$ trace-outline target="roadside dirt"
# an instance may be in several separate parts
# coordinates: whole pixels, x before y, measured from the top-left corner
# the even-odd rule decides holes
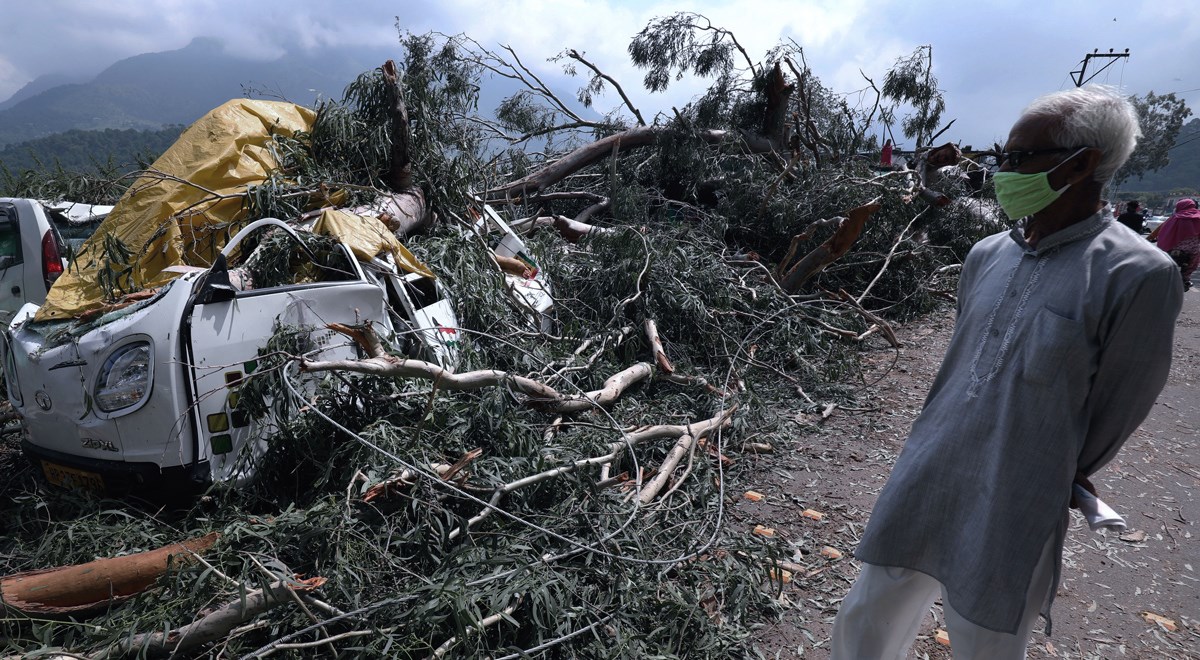
[[[1200,500],[1200,449],[1195,445],[1200,416],[1200,297],[1195,288],[1186,294],[1183,312],[1177,324],[1174,359],[1169,383],[1141,428],[1129,439],[1119,456],[1093,479],[1102,499],[1124,516],[1130,528],[1121,536],[1093,533],[1075,512],[1064,553],[1064,571],[1054,610],[1054,637],[1035,632],[1028,651],[1029,658],[1096,659],[1123,658],[1200,658]],[[758,503],[741,500],[732,508],[731,525],[752,529],[756,523],[771,527],[796,550],[792,560],[805,567],[783,589],[779,599],[786,612],[781,620],[756,632],[756,644],[767,658],[829,658],[828,639],[837,609],[859,569],[851,553],[939,366],[954,326],[950,308],[896,330],[904,348],[868,353],[864,388],[855,403],[835,409],[830,415],[796,413],[796,440],[786,451],[760,458],[762,480],[749,486],[767,496]],[[934,640],[936,630],[944,627],[940,604],[936,604],[924,623],[910,658],[951,658],[950,648]],[[842,553],[840,560],[820,555],[826,545]],[[1171,620],[1168,626],[1147,621],[1147,613]],[[801,514],[806,508],[823,514],[819,521]]]

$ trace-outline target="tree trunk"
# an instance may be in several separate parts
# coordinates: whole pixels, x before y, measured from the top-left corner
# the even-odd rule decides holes
[[[606,137],[578,148],[552,163],[518,180],[486,192],[484,196],[487,202],[507,201],[522,201],[538,195],[547,188],[586,167],[620,152],[652,145],[658,135],[664,128],[660,126],[646,126],[632,129]],[[712,145],[735,145],[749,153],[762,153],[774,151],[775,147],[771,140],[763,136],[745,132],[737,133],[721,130],[702,130],[695,133],[697,137]]]
[[[394,61],[388,60],[381,68],[384,78],[389,84],[392,147],[391,152],[391,168],[385,179],[395,194],[380,200],[385,207],[381,212],[380,216],[394,233],[401,237],[417,232],[432,222],[432,214],[428,208],[422,189],[414,183],[410,146],[411,136],[407,110]]]
[[[202,553],[215,543],[219,535],[215,532],[202,537],[150,551],[124,556],[101,559],[82,564],[19,573],[0,578],[0,599],[5,605],[28,615],[67,614],[75,615],[106,608],[125,600],[149,588],[174,563],[193,562],[192,553]]]
[[[786,147],[787,141],[786,135],[788,102],[794,89],[794,85],[788,85],[781,69],[780,63],[777,62],[772,70],[766,92],[767,100],[767,107],[763,117],[762,135],[772,144],[774,151],[781,151]]]

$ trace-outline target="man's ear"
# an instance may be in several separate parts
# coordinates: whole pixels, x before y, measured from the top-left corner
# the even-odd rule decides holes
[[[1099,148],[1090,147],[1072,158],[1065,169],[1066,181],[1073,185],[1091,178],[1103,158],[1103,153]]]

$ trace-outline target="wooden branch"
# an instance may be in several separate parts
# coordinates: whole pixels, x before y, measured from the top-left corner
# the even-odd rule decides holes
[[[939,137],[946,131],[956,122],[956,118],[949,122],[941,129],[936,133],[930,137],[929,142],[930,144]]]
[[[410,469],[405,469],[395,476],[386,479],[369,487],[362,497],[362,502],[369,503],[378,499],[386,499],[402,488],[413,486],[422,474]],[[439,475],[443,480],[451,468],[449,464],[438,463],[427,466],[429,470]]]
[[[427,207],[424,193],[418,185],[403,191],[381,195],[371,204],[353,208],[351,212],[361,215],[375,215],[397,236],[404,237],[418,232],[426,228],[435,219],[432,210]]]
[[[842,216],[835,216],[831,218],[813,221],[803,232],[792,237],[787,253],[772,272],[772,275],[776,281],[782,280],[786,275],[788,268],[799,249],[801,243],[810,239],[817,230],[832,226],[837,228],[848,219]]]
[[[586,167],[613,156],[614,152],[621,152],[652,145],[662,128],[652,125],[638,127],[611,135],[578,148],[552,163],[518,180],[488,191],[483,196],[486,202],[509,200],[515,201],[535,199],[549,193],[542,193],[545,189]],[[709,144],[718,145],[733,145],[746,153],[762,153],[774,151],[774,147],[770,140],[756,134],[711,129],[696,131],[696,137]]]
[[[767,103],[763,118],[762,129],[762,135],[772,142],[775,150],[783,150],[786,144],[786,119],[790,96],[795,89],[795,85],[788,85],[779,62],[776,62],[770,73],[766,91],[766,99]]]
[[[592,217],[598,213],[608,210],[611,204],[609,199],[605,198],[592,204],[576,215],[574,221],[578,223],[588,224]]]
[[[639,496],[639,500],[642,505],[648,504],[658,493],[666,483],[686,453],[690,451],[696,440],[692,435],[685,434],[680,437],[663,462],[654,478],[644,486]]]
[[[340,323],[327,324],[327,328],[346,336],[356,343],[365,354],[372,357],[383,356],[387,355],[381,341],[369,324],[353,326]]]
[[[639,126],[645,126],[646,122],[638,109],[634,105],[618,82],[610,76],[604,73],[592,63],[584,58],[575,49],[570,49],[565,53],[568,57],[577,61],[592,70],[595,75],[600,78],[611,84],[618,93],[626,106],[634,115],[638,122]]]
[[[712,431],[730,426],[733,413],[738,409],[736,405],[723,411],[715,417],[698,423],[686,425],[660,425],[625,434],[624,440],[609,444],[609,454],[582,459],[510,482],[496,489],[486,507],[462,525],[454,529],[446,538],[453,540],[490,516],[495,510],[504,496],[514,491],[573,471],[582,467],[593,465],[601,465],[601,483],[608,481],[607,473],[613,462],[617,460],[626,449],[650,440],[664,438],[677,438],[688,435],[695,439],[707,437]]]
[[[876,283],[880,280],[883,274],[890,264],[899,246],[918,219],[922,217],[928,210],[927,207],[915,215],[909,222],[893,244],[880,269],[856,300],[856,304],[860,306]]]
[[[665,438],[677,438],[686,433],[698,439],[706,437],[714,430],[728,427],[732,422],[732,417],[738,406],[734,405],[710,419],[685,425],[654,425],[635,430],[626,434],[623,440],[610,444],[611,450],[620,450],[627,446],[635,446],[650,440]]]
[[[432,221],[432,215],[427,207],[424,195],[419,186],[415,185],[412,164],[410,127],[407,109],[394,60],[387,60],[381,68],[387,87],[390,104],[389,111],[391,118],[391,160],[389,172],[384,178],[394,193],[388,200],[389,207],[381,218],[398,236],[405,236],[425,227]]]
[[[177,654],[185,654],[204,645],[225,637],[237,626],[261,614],[278,605],[290,602],[289,592],[306,592],[314,590],[327,582],[322,576],[296,581],[277,581],[265,588],[251,591],[196,621],[166,633],[160,632],[141,634],[126,638],[95,656],[92,660],[105,660],[109,658],[136,655],[140,657],[160,657]]]
[[[518,595],[514,601],[500,613],[493,614],[480,620],[475,624],[466,626],[464,633],[476,632],[501,621],[510,616],[516,609],[523,599],[523,595]],[[459,639],[456,637],[452,637],[447,640],[434,651],[430,658],[434,660],[444,657]]]
[[[211,548],[220,535],[214,532],[204,536],[150,551],[123,556],[101,559],[83,564],[22,572],[0,578],[0,601],[6,606],[31,616],[69,614],[75,616],[108,608],[150,588],[172,565],[187,564],[193,562],[193,553],[201,553]]]
[[[898,340],[893,329],[887,321],[863,308],[860,303],[851,296],[843,289],[838,290],[837,298],[851,305],[863,318],[876,325],[884,334],[891,346],[895,348],[900,348],[901,344]]]
[[[560,377],[567,372],[588,370],[605,351],[611,342],[614,347],[619,345],[634,332],[633,326],[625,326],[602,337],[593,336],[584,341],[561,365],[557,362],[551,363],[540,373],[546,374],[553,369],[554,371],[544,378],[547,382]],[[596,339],[601,339],[600,346],[596,348],[584,363],[575,365],[575,360],[593,345]]]
[[[571,243],[577,243],[584,237],[594,234],[612,233],[613,229],[598,227],[559,215],[551,218],[549,224],[566,240]],[[601,205],[594,205],[588,209],[591,209]],[[607,206],[607,201],[602,205]],[[538,223],[543,219],[539,218]]]
[[[652,351],[659,369],[664,374],[673,374],[675,369],[667,357],[654,319],[646,318],[644,326],[647,337],[651,345]]]
[[[546,188],[579,170],[611,156],[615,149],[635,149],[653,144],[659,129],[653,126],[642,126],[606,137],[576,149],[555,162],[503,187],[490,190],[485,195],[486,201],[494,201],[508,199],[518,199],[540,193]]]
[[[349,334],[343,331],[348,327],[341,324],[328,324],[328,328],[352,337],[365,349],[370,358],[362,360],[312,361],[301,359],[300,370],[312,372],[343,371],[396,378],[419,378],[437,382],[441,389],[451,391],[470,391],[504,385],[529,397],[529,405],[555,413],[574,413],[609,405],[630,386],[649,377],[653,367],[645,362],[638,363],[608,378],[600,389],[578,395],[564,395],[549,386],[529,378],[497,370],[480,370],[459,374],[433,363],[385,354],[377,340],[359,340],[359,334],[374,335],[374,330],[368,325],[355,327]]]
[[[482,454],[482,448],[475,448],[467,452],[444,473],[440,475],[444,481],[448,481],[454,477]]]
[[[809,253],[788,269],[780,283],[784,290],[790,293],[796,293],[804,282],[844,255],[852,246],[861,234],[866,222],[882,206],[877,202],[871,202],[849,211],[847,219],[841,223],[832,237]]]
[[[398,73],[394,61],[389,59],[381,67],[383,77],[386,82],[390,104],[389,111],[391,118],[391,135],[392,141],[390,171],[386,179],[394,191],[404,191],[413,187],[413,177],[410,147],[410,137],[408,115],[402,89],[398,79]]]

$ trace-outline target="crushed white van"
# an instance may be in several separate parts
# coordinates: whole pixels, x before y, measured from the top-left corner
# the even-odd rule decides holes
[[[240,404],[243,386],[256,371],[258,355],[282,327],[292,329],[302,348],[318,357],[354,357],[357,349],[326,325],[369,323],[399,351],[448,364],[454,360],[457,321],[451,304],[433,273],[410,254],[379,214],[368,208],[342,209],[328,195],[321,206],[288,222],[251,216],[249,199],[279,171],[277,137],[311,132],[317,113],[292,103],[234,98],[195,121],[126,191],[54,281],[43,303],[22,306],[0,341],[10,400],[23,417],[23,449],[51,483],[117,491],[133,487],[147,493],[253,479],[273,424],[270,418],[251,419]]]
[[[457,322],[450,300],[436,279],[402,269],[386,254],[363,260],[341,239],[329,254],[315,256],[299,237],[306,229],[271,218],[251,222],[225,245],[212,268],[177,267],[178,276],[136,304],[95,317],[57,324],[31,323],[38,306],[26,304],[4,336],[5,370],[11,402],[24,418],[23,448],[51,484],[109,491],[156,488],[196,490],[212,483],[240,483],[254,477],[258,459],[263,455],[271,421],[253,421],[239,405],[240,387],[256,371],[260,351],[280,326],[298,329],[314,359],[357,358],[356,346],[326,328],[329,323],[370,323],[395,346],[408,346],[412,356],[449,365],[456,358]],[[254,257],[265,250],[261,241],[238,268],[230,268],[230,257],[268,230],[292,240],[295,257],[309,260],[295,271],[305,276],[266,284],[253,275]],[[278,253],[278,240],[269,248]]]

